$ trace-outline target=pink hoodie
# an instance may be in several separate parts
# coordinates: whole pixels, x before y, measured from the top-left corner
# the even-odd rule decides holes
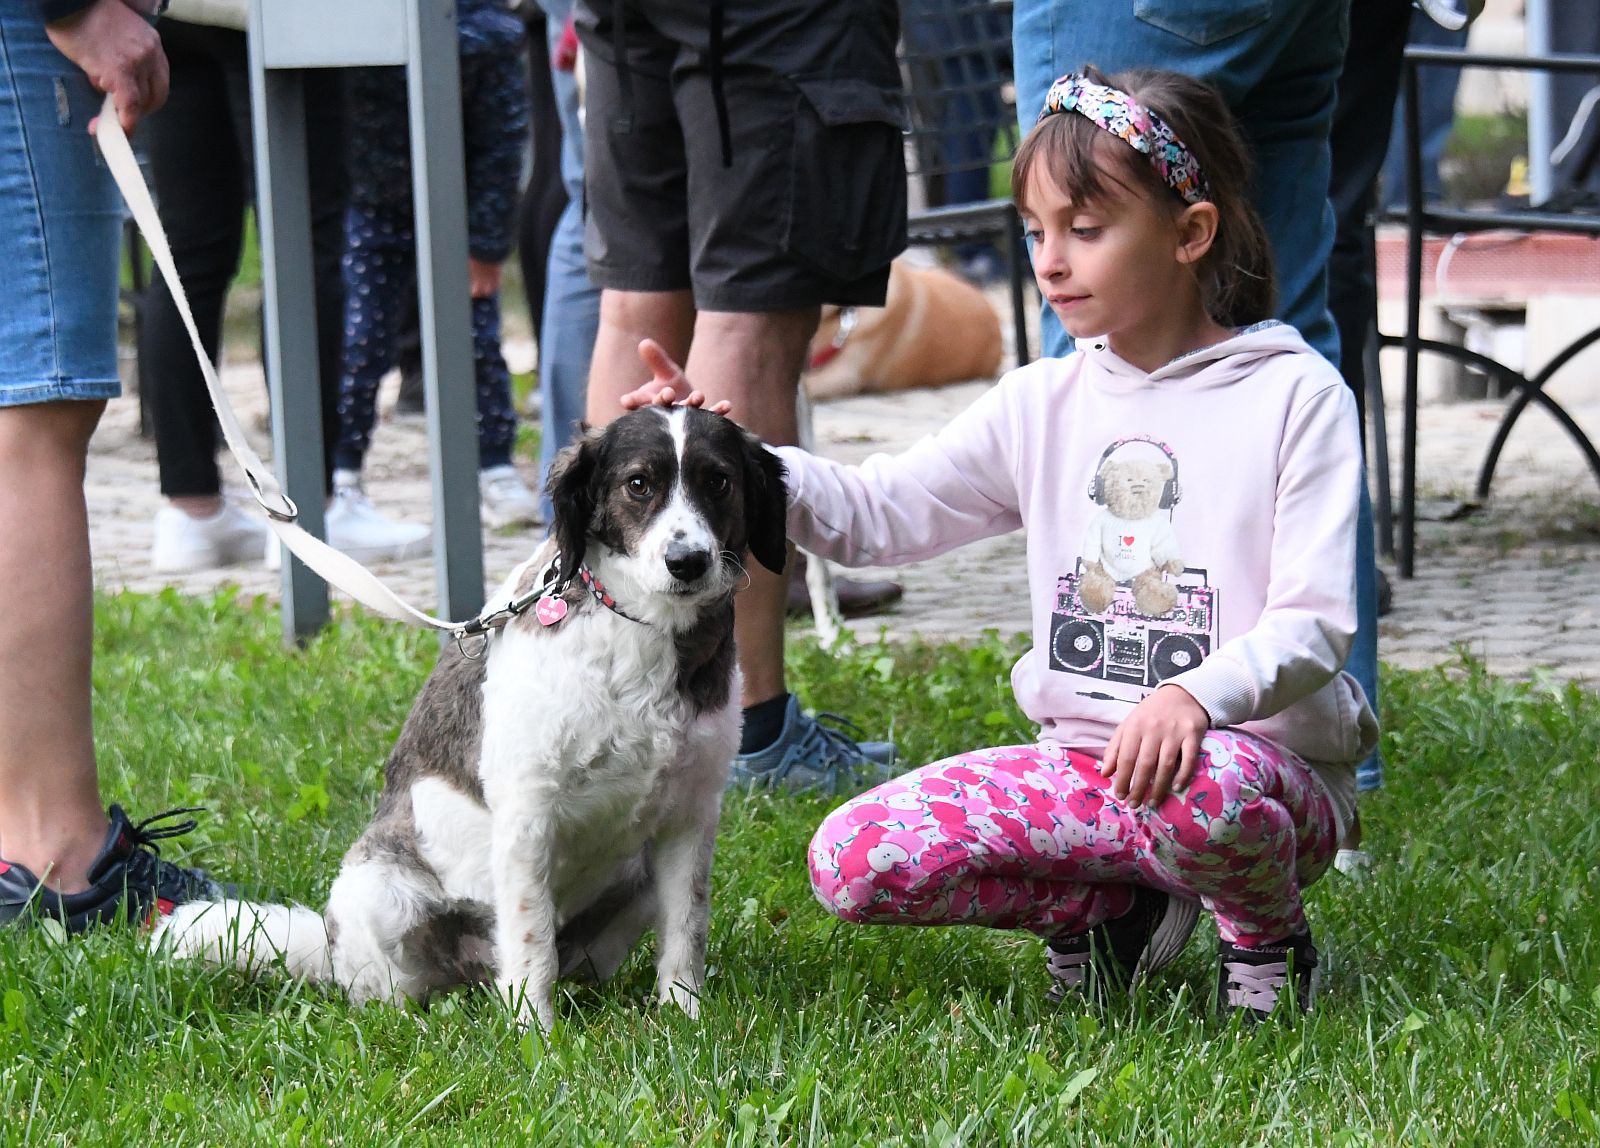
[[[978,539],[1025,528],[1034,644],[1012,669],[1014,696],[1048,741],[1099,751],[1131,707],[1165,680],[1182,685],[1207,711],[1214,727],[1237,726],[1267,738],[1306,760],[1327,785],[1344,829],[1354,808],[1354,767],[1376,744],[1377,724],[1355,680],[1341,671],[1355,630],[1354,544],[1361,461],[1355,405],[1339,374],[1289,326],[1274,322],[1253,327],[1146,374],[1101,345],[1012,371],[951,424],[898,456],[877,455],[852,468],[787,447],[778,450],[790,473],[789,533],[803,548],[848,565],[892,565],[925,559]],[[988,593],[1016,593],[1019,572],[995,569]]]

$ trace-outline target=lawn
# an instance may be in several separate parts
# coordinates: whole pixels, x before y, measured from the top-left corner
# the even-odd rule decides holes
[[[809,897],[803,848],[826,800],[744,795],[727,801],[716,871],[710,978],[700,1024],[642,1005],[653,979],[647,955],[638,953],[615,984],[570,995],[552,1040],[519,1032],[486,993],[453,994],[427,1009],[352,1008],[328,990],[161,961],[123,932],[65,941],[44,931],[0,933],[0,1143],[839,1144],[1536,1145],[1596,1143],[1600,1100],[1600,696],[1574,688],[1499,682],[1465,661],[1442,672],[1387,675],[1389,786],[1364,807],[1375,869],[1365,885],[1332,874],[1308,894],[1312,918],[1333,960],[1319,1011],[1302,1021],[1244,1029],[1209,1016],[1214,940],[1207,918],[1184,956],[1128,1001],[1104,1010],[1048,1005],[1039,943],[1023,936],[974,930],[865,928],[835,924]],[[319,906],[341,855],[371,809],[385,752],[435,651],[433,637],[386,622],[348,619],[297,653],[284,650],[271,606],[224,595],[200,602],[169,594],[98,601],[97,709],[105,790],[139,817],[173,805],[205,804],[200,831],[173,844],[218,873]],[[1014,644],[991,635],[972,646],[876,648],[835,660],[807,641],[791,642],[791,676],[806,702],[895,735],[912,760],[1028,736],[1006,684]]]

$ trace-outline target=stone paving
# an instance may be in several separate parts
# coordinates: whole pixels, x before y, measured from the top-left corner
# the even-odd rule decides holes
[[[1502,407],[1497,401],[1424,407],[1419,449],[1422,495],[1415,579],[1394,582],[1394,609],[1381,626],[1381,658],[1393,665],[1414,668],[1449,662],[1464,648],[1498,674],[1549,673],[1560,679],[1600,682],[1600,490],[1577,451],[1545,413],[1530,409],[1510,440],[1491,500],[1481,511],[1458,514]],[[131,397],[112,404],[91,448],[87,487],[98,586],[150,591],[169,585],[200,594],[232,581],[251,594],[278,595],[280,578],[258,564],[173,578],[154,573],[149,562],[151,522],[159,503],[153,443],[139,437],[137,404]],[[905,600],[891,613],[851,624],[858,635],[960,639],[991,627],[1009,635],[1029,629],[1025,595],[995,593],[996,583],[1021,577],[1023,539],[1012,535],[892,571],[905,584]],[[975,382],[940,389],[838,400],[817,406],[814,423],[818,450],[849,461],[905,446],[959,414],[989,383]],[[425,427],[421,417],[384,417],[368,460],[368,487],[380,511],[425,521],[430,510]],[[225,364],[224,382],[263,456],[270,450],[260,364],[248,359]],[[435,600],[433,562],[423,559],[377,567],[375,571],[414,604],[430,610]],[[485,574],[495,583],[532,548],[532,534],[485,533]],[[1600,441],[1600,401],[1568,408],[1580,425]],[[1390,424],[1398,457],[1399,411],[1391,411]],[[236,483],[238,471],[225,459],[225,481]]]

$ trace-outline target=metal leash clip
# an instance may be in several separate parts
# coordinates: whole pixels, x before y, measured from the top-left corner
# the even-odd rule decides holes
[[[266,514],[279,521],[292,523],[298,519],[298,507],[285,493],[277,492],[276,496],[286,510],[270,504],[267,493],[263,490],[257,474],[246,466],[245,476],[250,486],[253,497]]]
[[[486,615],[481,615],[463,624],[452,633],[458,650],[464,658],[474,661],[481,660],[485,655],[489,644],[491,632],[511,617],[508,610],[500,610]],[[469,647],[469,643],[474,639],[478,639],[477,644]]]
[[[475,661],[485,656],[492,632],[523,613],[541,598],[550,592],[554,584],[560,556],[558,552],[548,560],[534,589],[493,610],[487,610],[453,630],[454,640],[462,656]],[[479,638],[478,644],[469,650],[468,641]]]

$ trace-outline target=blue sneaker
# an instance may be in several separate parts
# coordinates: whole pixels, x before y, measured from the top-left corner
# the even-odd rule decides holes
[[[170,826],[153,824],[197,809],[174,809],[133,825],[119,805],[110,806],[107,841],[88,871],[89,887],[82,892],[64,895],[44,887],[37,877],[21,865],[0,860],[0,924],[46,917],[59,921],[69,933],[80,932],[94,925],[122,922],[142,924],[171,913],[177,904],[194,900],[220,900],[236,890],[219,883],[200,870],[181,867],[158,857],[158,842],[191,831],[196,823],[191,819]]]
[[[736,756],[729,776],[729,788],[781,788],[793,791],[819,790],[830,794],[853,793],[893,778],[898,772],[894,767],[898,749],[893,742],[855,741],[861,730],[847,720],[832,714],[805,715],[796,696],[789,696],[781,732],[773,744],[761,750]]]

